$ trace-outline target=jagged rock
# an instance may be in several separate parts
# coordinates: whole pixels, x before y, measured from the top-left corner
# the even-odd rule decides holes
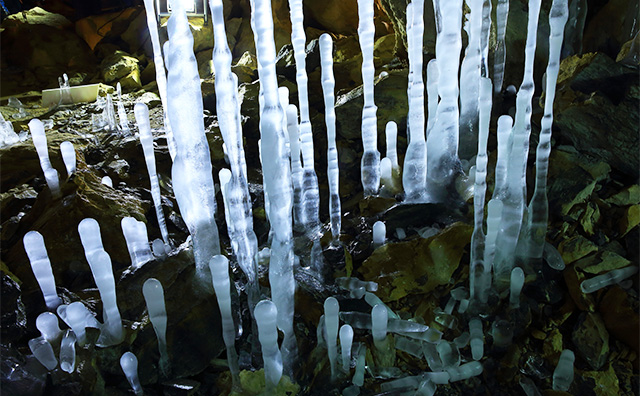
[[[579,260],[574,263],[575,266],[585,272],[591,274],[599,274],[613,270],[623,268],[629,265],[630,261],[614,252],[605,250],[594,255],[591,255]]]
[[[574,328],[572,335],[572,341],[576,347],[576,352],[584,358],[591,366],[594,370],[598,370],[605,364],[609,354],[609,335],[601,318],[597,313],[585,313],[583,312]]]
[[[25,335],[27,322],[25,308],[21,296],[21,289],[19,281],[8,269],[4,263],[0,263],[2,270],[1,274],[2,280],[2,284],[0,289],[1,295],[1,333],[3,344],[15,342]]]
[[[594,394],[598,396],[623,395],[620,388],[620,383],[618,378],[618,374],[614,368],[613,364],[609,364],[606,370],[586,371],[581,372],[581,376],[592,381],[588,381],[590,386],[589,389],[593,390]]]
[[[637,150],[640,140],[637,131],[637,126],[640,122],[640,117],[636,110],[640,101],[640,91],[637,72],[614,62],[610,57],[600,53],[591,53],[581,57],[575,56],[562,60],[558,83],[557,96],[554,106],[554,128],[558,128],[558,133],[553,135],[569,140],[579,150],[604,161],[614,168],[637,178],[640,166]],[[616,114],[625,114],[625,117],[617,117]]]
[[[238,78],[238,84],[249,83],[253,82],[257,77],[257,69],[258,65],[256,56],[248,51],[243,53],[239,60],[232,67],[232,72],[235,73]]]
[[[585,26],[584,35],[584,50],[589,52],[602,51],[613,57],[617,54],[623,43],[632,38],[634,33],[638,32],[635,20],[639,10],[637,2],[622,0],[613,0],[603,4],[602,7],[598,7],[596,13]]]
[[[16,347],[8,346],[3,342],[0,346],[2,358],[2,365],[0,369],[0,373],[2,376],[2,387],[3,393],[18,396],[35,396],[44,395],[47,378],[47,370],[32,356],[25,357]]]
[[[610,197],[605,200],[608,204],[619,206],[624,206],[636,204],[640,203],[640,185],[634,184]]]
[[[638,312],[638,302],[637,298],[630,295],[620,287],[616,285],[609,288],[605,293],[600,303],[598,308],[607,329],[611,335],[625,343],[638,354],[640,350],[638,335],[638,330],[640,327],[640,318]]]
[[[410,294],[423,294],[431,292],[439,285],[445,285],[449,283],[452,275],[458,267],[465,247],[470,241],[472,227],[463,223],[454,223],[435,236],[427,239],[421,238],[405,242],[393,243],[388,243],[375,250],[371,256],[366,259],[358,271],[362,274],[365,280],[377,282],[380,289],[387,291],[384,295],[378,295],[384,301],[396,301]]]
[[[634,228],[640,224],[640,205],[632,205],[625,209],[623,216],[620,220],[619,232],[621,236],[625,235]]]
[[[587,239],[580,235],[576,235],[559,243],[558,249],[562,257],[565,264],[569,264],[589,254],[598,250],[597,246]]]
[[[632,67],[636,67],[640,66],[640,34],[637,32],[633,39],[630,40],[623,44],[621,49],[616,58],[616,62]]]
[[[212,57],[213,49],[207,49],[196,54],[196,58],[198,66],[198,71],[201,79],[205,79],[209,78],[214,74],[215,70]]]
[[[115,85],[116,82],[121,82],[123,89],[132,88],[138,88],[142,86],[140,78],[140,72],[138,64],[139,63],[138,59],[129,55],[123,51],[115,51],[114,53],[103,60],[101,64],[101,72],[102,76],[106,82]]]

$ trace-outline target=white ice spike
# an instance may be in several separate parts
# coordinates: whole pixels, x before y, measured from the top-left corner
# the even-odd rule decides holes
[[[50,162],[46,137],[43,123],[38,119],[33,118],[28,125],[31,132],[33,143],[36,149],[45,178],[45,179],[53,197],[58,198],[61,194],[58,172],[53,168]]]

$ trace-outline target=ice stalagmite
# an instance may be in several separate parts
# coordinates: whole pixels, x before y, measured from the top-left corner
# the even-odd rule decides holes
[[[76,362],[76,353],[75,349],[76,339],[75,333],[71,330],[67,329],[61,341],[59,359],[60,357],[60,366],[62,370],[68,373],[72,373],[74,371]]]
[[[159,95],[162,103],[164,120],[165,133],[168,147],[171,158],[174,159],[177,151],[176,144],[168,117],[167,88],[167,79],[162,51],[160,45],[159,36],[157,28],[156,14],[154,4],[154,0],[144,0],[146,12],[147,24],[152,45],[154,58],[153,58]]]
[[[373,21],[374,14],[373,9],[373,0],[358,0],[358,15],[359,19],[358,30],[358,36],[363,59],[362,68],[362,73],[364,97],[364,104],[362,116],[362,128],[363,154],[361,162],[361,176],[364,193],[365,196],[375,195],[378,191],[380,182],[380,171],[379,167],[380,155],[377,149],[377,108],[374,102],[374,75],[375,71],[373,55],[374,37],[375,29]]]
[[[58,315],[73,331],[77,338],[78,345],[83,346],[86,342],[86,328],[89,327],[99,329],[103,327],[97,320],[91,311],[89,311],[85,305],[79,300],[68,305],[60,305],[57,310]]]
[[[180,211],[192,237],[197,274],[201,278],[208,278],[208,261],[215,255],[220,253],[220,247],[218,231],[214,216],[216,211],[215,192],[209,146],[205,136],[203,117],[203,103],[197,64],[193,51],[193,39],[189,26],[183,4],[179,2],[174,2],[171,16],[168,23],[169,44],[168,53],[168,91],[173,92],[168,98],[168,112],[177,149],[172,168],[173,187]]]
[[[153,142],[153,137],[151,133],[148,108],[146,104],[142,103],[137,103],[134,107],[134,113],[138,127],[146,165],[149,175],[151,187],[151,193],[161,234],[165,244],[168,248],[170,243],[165,219],[161,204],[162,202],[159,183],[156,170],[156,166]]]
[[[142,291],[146,304],[149,316],[151,322],[157,337],[160,356],[159,365],[164,375],[167,375],[169,371],[169,356],[167,350],[166,332],[167,328],[167,316],[165,304],[164,291],[161,283],[156,278],[149,278],[144,282]]]
[[[125,352],[120,359],[120,365],[126,377],[134,392],[134,394],[138,396],[143,394],[143,390],[138,377],[138,361],[135,355],[131,352]]]
[[[216,107],[220,129],[226,146],[231,172],[228,182],[224,188],[225,214],[228,214],[227,225],[232,248],[240,266],[249,281],[248,292],[251,313],[259,297],[259,289],[257,283],[257,259],[258,245],[257,238],[253,230],[253,221],[251,203],[248,187],[245,156],[243,146],[242,132],[239,119],[239,106],[236,93],[237,78],[231,71],[232,56],[228,46],[225,30],[223,11],[223,5],[221,0],[210,0],[214,30],[215,42],[213,57],[216,73],[215,85],[216,93]]]
[[[520,297],[523,285],[524,285],[525,277],[523,270],[519,267],[515,267],[511,273],[510,283],[510,287],[509,306],[512,308],[518,308],[520,304]]]
[[[339,331],[340,341],[341,347],[342,363],[342,367],[343,371],[348,373],[350,369],[351,355],[351,351],[354,333],[352,327],[347,324],[341,327]]]
[[[45,178],[45,179],[53,197],[57,198],[61,195],[60,190],[59,176],[57,171],[52,166],[49,157],[47,142],[43,123],[38,119],[32,119],[28,125],[31,132],[33,143],[36,149]]]
[[[428,62],[427,67],[427,103],[428,115],[426,131],[426,136],[427,140],[436,120],[437,107],[439,102],[438,89],[438,79],[439,73],[436,59],[433,59]]]
[[[302,228],[304,213],[302,209],[302,166],[300,152],[300,147],[298,123],[297,106],[290,104],[286,107],[287,129],[289,139],[291,160],[291,171],[293,194],[293,215],[295,222],[296,230],[301,230]]]
[[[331,230],[334,240],[339,238],[341,227],[341,206],[339,190],[339,177],[338,154],[336,143],[336,126],[335,103],[335,93],[334,95],[335,81],[333,71],[333,43],[330,35],[326,33],[319,38],[322,76],[321,79],[324,97],[325,113],[325,120],[327,132],[328,149],[327,154],[327,170],[329,190],[329,213],[331,225]]]
[[[505,196],[503,201],[502,228],[497,240],[495,262],[494,279],[499,290],[503,290],[508,287],[510,273],[513,266],[517,243],[525,213],[526,183],[526,167],[529,148],[529,140],[531,129],[532,99],[535,87],[533,79],[533,72],[536,44],[538,20],[541,0],[530,0],[529,5],[527,36],[525,50],[525,63],[523,81],[516,97],[516,113],[514,123],[509,141],[510,149],[507,165],[506,187]]]
[[[425,136],[424,91],[425,90],[422,75],[423,54],[422,50],[424,26],[423,12],[424,6],[424,0],[415,0],[407,5],[407,21],[408,29],[411,33],[407,38],[408,42],[409,70],[409,86],[408,91],[409,97],[408,132],[409,141],[403,167],[402,183],[406,196],[406,202],[427,202],[426,180],[427,168],[427,152]]]
[[[131,217],[124,217],[121,221],[121,226],[127,245],[133,267],[137,269],[154,258],[150,248],[147,232],[146,224]]]
[[[56,368],[58,363],[51,345],[47,340],[42,337],[38,337],[28,341],[28,345],[31,351],[35,357],[47,370],[51,371]]]
[[[471,298],[474,298],[477,289],[482,294],[487,292],[490,280],[490,269],[486,268],[491,264],[484,262],[485,237],[484,228],[484,212],[485,202],[487,165],[488,161],[487,150],[487,144],[489,133],[489,126],[492,104],[492,87],[490,79],[481,77],[479,86],[480,96],[478,101],[479,113],[478,129],[479,135],[477,141],[478,147],[477,151],[475,171],[474,200],[474,229],[471,240],[470,287],[470,292]]]
[[[397,150],[397,124],[393,121],[389,121],[386,125],[385,130],[386,152],[386,157],[391,161],[392,169],[392,173],[394,180],[399,180],[401,171],[398,161]]]
[[[117,82],[116,89],[118,98],[117,109],[120,126],[121,133],[125,135],[130,135],[130,130],[126,112],[122,99],[121,86],[120,82]]]
[[[496,35],[497,33],[496,45],[494,55],[494,62],[493,77],[494,91],[496,94],[502,91],[504,73],[506,57],[506,46],[505,39],[508,15],[509,13],[509,0],[499,0],[496,9]]]
[[[252,5],[252,13],[255,24],[255,35],[258,60],[260,65],[259,74],[261,89],[263,93],[263,106],[260,116],[261,143],[263,159],[263,177],[270,204],[269,218],[274,234],[271,247],[271,255],[269,267],[269,278],[273,301],[277,309],[278,327],[284,334],[282,345],[282,353],[286,371],[288,374],[297,354],[297,346],[293,328],[295,281],[293,277],[292,220],[292,194],[291,171],[285,133],[282,127],[283,110],[279,103],[275,65],[275,48],[271,7],[270,0],[255,0]]]
[[[51,343],[54,343],[63,334],[59,327],[59,323],[58,318],[54,313],[48,312],[42,312],[36,319],[36,327],[40,332],[42,337]]]
[[[325,332],[324,337],[326,342],[328,353],[328,357],[331,369],[331,373],[332,379],[335,379],[337,374],[337,341],[339,325],[339,302],[333,297],[328,297],[324,303]]]
[[[236,330],[233,318],[231,302],[229,271],[229,265],[228,260],[225,256],[217,255],[210,260],[210,268],[214,287],[219,308],[221,313],[223,332],[223,339],[226,347],[227,355],[227,359],[232,377],[233,387],[239,391],[240,383],[239,375],[238,356],[235,347],[235,342]]]
[[[574,366],[575,356],[572,350],[566,349],[562,351],[562,352],[559,358],[558,363],[553,373],[552,389],[559,391],[568,391],[573,381],[574,373]]]
[[[24,246],[34,274],[39,285],[42,291],[47,308],[53,310],[57,308],[62,302],[58,296],[56,291],[56,287],[51,265],[42,235],[36,231],[31,231],[26,233],[23,239]]]
[[[266,385],[267,391],[273,391],[281,379],[283,370],[283,359],[280,351],[278,348],[278,334],[276,326],[277,309],[274,303],[268,300],[262,300],[256,305],[255,312],[255,316],[258,327],[259,338],[262,349]]]
[[[67,173],[68,179],[76,170],[76,155],[74,147],[72,143],[68,141],[65,141],[60,144],[60,150]]]
[[[437,202],[445,201],[447,188],[450,184],[459,167],[458,152],[459,125],[458,86],[458,78],[459,60],[462,43],[461,36],[462,0],[435,0],[434,4],[437,22],[436,56],[438,71],[438,93],[440,98],[435,115],[436,119],[427,139],[427,190],[431,200]]]
[[[528,251],[526,255],[529,260],[540,261],[543,255],[548,217],[547,178],[551,145],[551,140],[553,117],[553,104],[555,96],[556,83],[559,71],[560,59],[560,54],[563,38],[564,28],[568,18],[568,0],[554,0],[549,15],[550,34],[549,41],[549,57],[546,76],[544,115],[541,121],[541,129],[536,154],[536,176],[534,193],[529,204],[527,222]]]
[[[86,258],[99,291],[103,306],[103,318],[104,324],[99,338],[97,344],[103,346],[109,346],[118,344],[123,340],[124,334],[120,315],[117,304],[115,282],[110,256],[103,248],[98,222],[93,219],[88,218],[81,221],[78,227],[81,241],[84,248]]]
[[[305,44],[306,38],[303,26],[303,17],[302,0],[289,0],[290,16],[292,27],[292,33],[291,37],[296,65],[296,81],[298,88],[298,97],[300,116],[300,145],[303,158],[303,168],[302,205],[305,213],[303,227],[308,238],[312,240],[319,238],[320,234],[319,209],[319,190],[317,177],[314,167],[313,137],[309,113],[308,86],[308,79],[306,71],[306,59]]]
[[[465,3],[469,6],[470,12],[467,17],[468,21],[463,25],[468,37],[468,44],[465,51],[465,56],[460,67],[460,110],[459,155],[461,159],[469,160],[475,155],[478,147],[478,126],[481,65],[481,33],[483,21],[482,14],[483,4],[483,0],[467,0]]]
[[[586,280],[580,284],[581,291],[584,293],[591,293],[610,285],[618,283],[631,276],[636,274],[638,271],[638,266],[629,266],[619,269],[613,270]]]

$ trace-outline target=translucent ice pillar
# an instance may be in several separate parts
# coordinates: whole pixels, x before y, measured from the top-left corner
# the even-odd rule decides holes
[[[197,272],[200,278],[207,277],[209,259],[220,252],[220,246],[217,226],[214,218],[216,210],[214,186],[209,146],[205,136],[203,117],[203,103],[197,64],[193,50],[193,39],[183,4],[179,2],[172,2],[173,9],[168,24],[169,43],[168,54],[168,76],[167,89],[169,93],[167,107],[177,149],[172,168],[172,178],[174,191],[182,215],[192,237]]]
[[[171,158],[174,159],[177,151],[176,145],[170,123],[168,117],[167,86],[167,79],[162,51],[160,45],[159,36],[157,26],[156,14],[154,4],[154,0],[144,0],[144,3],[146,11],[147,25],[149,29],[149,33],[152,44],[157,85],[163,109],[165,133],[168,147]]]
[[[138,268],[154,258],[149,245],[146,224],[131,217],[124,217],[121,221],[121,226],[127,245],[133,267]]]
[[[167,315],[165,305],[164,291],[161,283],[156,278],[150,278],[143,283],[143,294],[146,304],[150,320],[156,334],[158,341],[158,346],[160,354],[160,358],[159,365],[165,376],[169,370],[169,356],[167,350],[166,334],[167,326]]]
[[[125,352],[120,359],[120,365],[126,377],[134,392],[137,396],[143,394],[143,390],[138,377],[138,362],[136,356],[131,352]]]
[[[278,334],[276,326],[277,316],[277,309],[274,303],[268,300],[262,300],[257,304],[254,312],[256,321],[258,326],[259,338],[262,349],[265,375],[265,379],[267,390],[274,390],[282,376],[283,367],[282,356],[278,347]]]
[[[515,308],[519,307],[520,303],[520,296],[523,285],[524,285],[525,277],[523,270],[519,267],[517,267],[512,270],[511,274],[511,278],[510,295],[509,304],[511,308]]]
[[[386,227],[384,222],[380,221],[376,221],[373,226],[373,244],[374,248],[376,248],[384,244],[386,239]]]
[[[324,95],[325,113],[325,120],[327,131],[328,150],[327,153],[327,170],[329,190],[329,211],[332,235],[335,241],[339,236],[341,228],[341,205],[339,191],[339,178],[338,155],[336,143],[336,126],[335,103],[335,95],[334,93],[335,81],[333,73],[333,43],[330,35],[326,33],[319,38],[322,74],[322,87]]]
[[[339,332],[341,348],[342,362],[342,370],[348,373],[350,369],[351,355],[351,350],[353,339],[353,330],[350,325],[346,324],[341,327]]]
[[[52,269],[42,235],[36,231],[31,231],[24,235],[23,241],[25,249],[35,276],[43,294],[46,306],[51,310],[55,309],[62,302],[58,296],[56,290],[55,280],[52,271]]]
[[[459,92],[458,79],[459,60],[462,43],[461,36],[462,0],[435,0],[434,4],[436,13],[437,23],[436,55],[438,71],[438,93],[440,97],[436,112],[436,119],[427,139],[427,190],[432,201],[443,201],[446,196],[446,191],[458,169],[459,110],[458,101]]]
[[[235,347],[235,342],[236,330],[233,318],[231,303],[229,271],[229,266],[228,259],[222,255],[215,255],[210,262],[210,268],[214,287],[219,308],[221,313],[223,333],[223,338],[226,348],[227,354],[227,358],[234,388],[240,390],[239,368],[238,363],[238,356]]]
[[[47,340],[42,337],[38,337],[28,341],[28,345],[31,351],[37,360],[50,371],[56,368],[58,363],[51,345]]]
[[[36,317],[36,327],[40,332],[42,337],[51,343],[55,342],[63,334],[59,327],[58,317],[54,314],[50,312],[44,312]]]
[[[493,75],[494,91],[496,94],[500,93],[502,89],[506,56],[506,50],[505,39],[508,15],[509,11],[509,0],[498,0],[496,11],[496,24],[497,40],[494,55],[494,64]]]
[[[337,342],[339,323],[339,305],[337,299],[330,297],[324,301],[325,335],[325,340],[327,345],[329,362],[331,367],[332,378],[335,379],[337,362]]]
[[[161,204],[162,202],[159,183],[156,170],[156,164],[153,143],[153,137],[151,133],[148,108],[146,104],[142,103],[136,103],[134,107],[134,113],[139,131],[141,143],[150,180],[151,188],[151,193],[161,234],[165,245],[169,246],[169,237],[165,219]]]
[[[549,41],[549,58],[546,73],[544,115],[541,121],[541,129],[536,154],[536,178],[534,192],[528,210],[527,224],[528,248],[526,255],[530,260],[540,261],[543,255],[548,218],[547,179],[549,158],[551,147],[551,140],[553,116],[553,104],[555,96],[556,83],[559,71],[561,50],[565,25],[568,18],[568,0],[554,0],[549,15],[550,34]]]
[[[32,140],[38,154],[41,166],[48,186],[53,197],[56,198],[60,196],[60,189],[58,172],[53,168],[50,162],[46,137],[43,124],[39,119],[32,119],[28,125],[32,135]]]
[[[121,86],[120,82],[117,82],[116,88],[118,99],[117,108],[119,121],[120,123],[120,128],[121,132],[125,135],[130,135],[130,130],[126,112],[122,99]]]
[[[422,76],[423,70],[422,66],[423,62],[423,41],[424,23],[423,16],[424,0],[415,0],[407,5],[407,15],[408,35],[409,77],[409,86],[408,90],[409,98],[408,130],[409,144],[407,148],[403,169],[402,180],[407,202],[425,202],[427,198],[426,184],[427,164],[427,150],[425,138],[424,93],[425,89]]]
[[[60,150],[67,173],[67,177],[70,177],[76,170],[76,155],[74,147],[72,143],[68,141],[65,141],[60,144]]]
[[[84,345],[86,341],[86,327],[101,329],[102,327],[94,316],[92,312],[90,312],[82,302],[78,301],[72,303],[67,306],[62,305],[58,307],[57,313],[72,329],[80,346]]]
[[[388,315],[386,306],[382,304],[378,304],[373,307],[371,314],[372,326],[372,333],[373,339],[376,345],[377,346],[386,339],[388,320]]]
[[[591,293],[605,287],[622,281],[638,272],[638,266],[629,266],[625,268],[613,270],[584,281],[579,285],[583,293]]]
[[[292,191],[290,162],[286,144],[286,136],[282,125],[283,111],[279,102],[275,64],[276,53],[275,49],[271,3],[267,0],[255,0],[252,4],[252,14],[255,26],[254,30],[259,66],[259,75],[263,100],[263,106],[260,116],[261,143],[263,159],[263,178],[270,204],[269,217],[274,235],[271,247],[271,256],[269,266],[269,280],[271,287],[273,303],[277,306],[278,326],[284,333],[282,348],[283,361],[288,365],[292,365],[298,352],[293,328],[295,281],[293,277],[292,218]],[[292,371],[287,367],[286,372]]]
[[[374,102],[374,75],[375,71],[373,55],[374,36],[375,30],[373,20],[374,15],[373,8],[374,0],[358,0],[358,14],[359,18],[358,31],[358,36],[362,53],[363,60],[362,67],[362,73],[364,97],[364,104],[362,116],[362,138],[364,151],[361,162],[361,176],[363,188],[365,196],[375,195],[378,191],[380,182],[380,172],[379,167],[380,155],[377,149],[377,108]]]
[[[479,360],[483,357],[484,353],[484,340],[481,320],[477,318],[472,318],[469,322],[470,344],[472,353],[473,360]]]
[[[575,355],[571,350],[564,349],[561,354],[553,374],[553,381],[552,386],[553,390],[568,391],[573,380]]]
[[[74,371],[76,362],[76,353],[75,349],[76,339],[75,333],[71,330],[67,329],[62,339],[60,347],[60,366],[63,371],[70,373]]]

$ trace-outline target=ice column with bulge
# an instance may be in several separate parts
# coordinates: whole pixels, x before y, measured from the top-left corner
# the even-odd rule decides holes
[[[324,96],[325,114],[325,120],[327,131],[328,150],[327,151],[327,170],[329,190],[329,211],[331,226],[331,230],[334,240],[339,237],[341,228],[341,205],[339,191],[339,178],[338,155],[336,143],[336,126],[335,103],[335,93],[334,95],[335,81],[333,71],[333,43],[330,35],[326,33],[321,35],[319,41],[320,47],[322,88]]]
[[[165,376],[169,370],[169,356],[167,350],[166,332],[167,328],[167,315],[166,311],[164,293],[162,285],[156,278],[148,278],[143,285],[143,293],[150,319],[158,340],[158,346],[160,354],[160,358],[159,365]]]
[[[154,258],[151,251],[148,239],[146,224],[131,217],[124,217],[121,221],[121,226],[127,245],[133,267],[138,268]]]
[[[57,171],[52,166],[49,157],[47,142],[43,123],[38,119],[32,119],[28,125],[32,135],[32,140],[38,154],[41,166],[48,186],[53,197],[56,198],[61,195],[60,189],[59,176]]]
[[[218,231],[214,216],[216,211],[215,192],[209,148],[204,129],[202,96],[197,64],[193,50],[193,39],[183,4],[179,1],[172,3],[173,9],[168,25],[169,42],[168,51],[168,91],[173,92],[168,98],[168,111],[177,149],[172,168],[172,178],[175,195],[183,218],[192,236],[197,275],[201,278],[208,278],[208,261],[215,255],[220,253],[220,247]]]
[[[260,345],[261,343],[264,366],[265,379],[267,390],[274,389],[277,385],[282,377],[283,365],[282,355],[278,347],[278,334],[276,326],[277,316],[277,309],[274,303],[268,300],[262,300],[257,305],[255,309],[255,316],[258,327]]]
[[[53,310],[57,308],[62,302],[58,296],[56,291],[56,287],[51,265],[44,242],[42,235],[36,231],[31,231],[24,235],[23,241],[26,252],[36,279],[42,291],[47,308]]]
[[[86,218],[80,222],[78,229],[81,241],[85,251],[85,255],[90,267],[103,304],[103,318],[104,324],[99,338],[96,344],[107,346],[119,344],[123,340],[124,335],[121,317],[117,304],[115,281],[113,273],[112,264],[109,254],[102,247],[102,243],[99,226],[96,220],[90,218]]]
[[[275,49],[271,5],[269,0],[255,0],[252,4],[252,13],[255,27],[254,32],[259,65],[259,76],[263,99],[263,105],[260,116],[261,143],[263,159],[263,176],[270,204],[269,218],[274,234],[271,246],[271,255],[269,267],[269,278],[273,301],[277,309],[278,327],[284,334],[282,353],[286,371],[290,372],[291,365],[297,356],[297,346],[293,329],[295,281],[293,275],[292,218],[292,191],[290,161],[286,145],[286,136],[282,125],[283,111],[279,102],[275,64],[276,53]]]
[[[377,149],[377,108],[374,102],[374,76],[375,70],[373,56],[374,35],[375,31],[373,20],[374,15],[373,8],[373,0],[358,0],[358,14],[359,18],[358,31],[358,36],[363,59],[362,68],[362,73],[364,97],[364,104],[362,116],[362,126],[361,130],[363,145],[363,154],[361,162],[361,176],[363,188],[365,196],[374,195],[378,192],[380,181],[380,154]]]
[[[152,197],[161,234],[166,247],[169,247],[170,243],[165,218],[162,209],[162,201],[156,167],[155,157],[153,145],[153,137],[151,133],[148,108],[146,104],[142,103],[137,103],[134,107],[134,113],[139,131],[141,143],[150,180]]]

